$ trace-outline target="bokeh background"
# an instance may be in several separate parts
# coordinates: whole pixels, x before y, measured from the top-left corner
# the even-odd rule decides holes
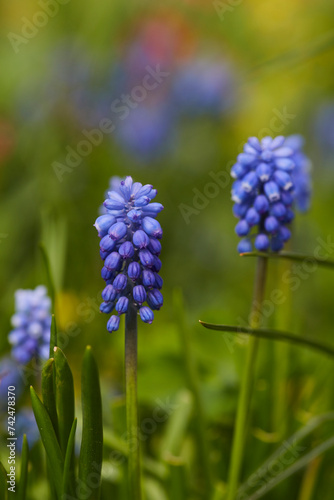
[[[313,165],[313,198],[310,212],[295,219],[291,250],[313,254],[319,239],[334,238],[333,215],[334,163],[334,4],[329,0],[233,1],[209,2],[198,0],[155,2],[56,2],[52,14],[41,15],[43,2],[17,0],[1,3],[0,154],[0,278],[2,286],[0,298],[0,351],[4,356],[11,350],[7,338],[14,309],[14,290],[48,284],[38,244],[43,241],[49,253],[57,290],[57,320],[66,340],[64,348],[74,371],[79,398],[80,364],[85,345],[91,344],[98,361],[103,384],[106,425],[112,424],[110,407],[123,405],[123,332],[110,335],[106,330],[107,316],[98,313],[103,282],[100,273],[99,240],[93,226],[112,176],[130,175],[139,182],[153,184],[165,209],[158,217],[164,230],[162,254],[165,304],[151,326],[139,324],[139,396],[142,418],[151,415],[157,400],[174,400],[187,385],[183,352],[175,306],[175,290],[181,290],[191,345],[197,363],[207,423],[207,438],[210,451],[210,466],[222,483],[226,481],[234,418],[246,343],[240,340],[231,347],[229,337],[202,329],[197,320],[233,324],[247,319],[251,298],[255,261],[238,257],[229,181],[208,193],[213,171],[224,179],[247,137],[299,133],[305,137],[305,150]],[[325,356],[297,347],[278,346],[262,341],[250,434],[243,473],[245,480],[278,445],[313,416],[333,409],[333,361]],[[333,318],[333,275],[322,268],[302,279],[294,292],[281,278],[285,265],[271,261],[267,291],[282,288],[288,299],[269,316],[267,324],[331,343]],[[334,454],[329,452],[269,493],[265,498],[332,499],[331,466]],[[200,469],[193,418],[190,414],[180,454],[186,457],[191,486],[196,487]],[[73,165],[66,164],[66,154],[76,151],[103,119],[110,119],[115,127]],[[120,113],[120,101],[142,84],[150,67],[161,69],[165,75],[157,87],[129,104]],[[144,443],[145,452],[154,458],[167,425],[160,424]],[[327,424],[304,445],[309,450],[334,428]],[[105,480],[121,499],[117,474]],[[43,477],[35,471],[33,491],[43,491]],[[307,482],[311,472],[315,477],[310,487]],[[22,405],[30,405],[24,395]]]

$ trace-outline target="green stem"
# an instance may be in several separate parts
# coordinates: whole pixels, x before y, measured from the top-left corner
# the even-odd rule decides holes
[[[229,475],[227,500],[235,500],[239,481],[245,442],[245,432],[252,393],[255,370],[255,364],[258,348],[259,339],[251,337],[247,352],[246,363],[242,381],[238,404],[235,429],[233,439],[231,461]],[[260,257],[257,262],[253,300],[249,322],[251,328],[257,328],[260,323],[260,316],[265,286],[267,263],[266,259]]]
[[[126,314],[125,329],[125,373],[126,395],[127,435],[129,445],[128,466],[129,488],[129,492],[131,500],[141,500],[140,463],[140,455],[138,429],[138,413],[137,390],[137,311],[131,303]]]

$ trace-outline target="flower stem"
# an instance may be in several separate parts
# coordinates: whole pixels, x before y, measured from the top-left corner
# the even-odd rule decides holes
[[[140,456],[138,430],[138,413],[137,390],[137,310],[130,304],[126,314],[125,327],[125,373],[126,395],[127,434],[129,451],[128,460],[129,499],[133,500],[141,500],[140,463]]]
[[[247,353],[245,369],[243,375],[239,397],[237,412],[235,429],[233,439],[231,460],[229,474],[227,500],[235,500],[239,481],[245,442],[245,432],[252,393],[255,370],[255,364],[258,348],[259,339],[252,337],[249,343]],[[249,322],[251,328],[258,328],[261,320],[261,308],[265,287],[267,263],[267,259],[259,257],[257,263],[254,292],[252,305]]]

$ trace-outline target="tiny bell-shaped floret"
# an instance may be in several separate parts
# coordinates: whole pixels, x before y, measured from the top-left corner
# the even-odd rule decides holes
[[[149,307],[145,306],[139,309],[140,316],[143,322],[151,324],[153,322],[154,316],[153,312]]]

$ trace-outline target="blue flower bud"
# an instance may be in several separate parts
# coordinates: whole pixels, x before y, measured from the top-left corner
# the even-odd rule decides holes
[[[156,272],[159,272],[161,269],[162,265],[161,261],[157,256],[153,256],[153,263],[152,270]]]
[[[238,236],[246,236],[249,232],[250,228],[248,224],[245,220],[240,220],[237,224],[235,228],[235,231]]]
[[[158,203],[151,203],[146,206],[144,206],[142,207],[142,211],[144,215],[147,213],[154,214],[154,216],[157,216],[163,209],[164,208],[162,204]]]
[[[280,226],[279,222],[274,216],[270,216],[265,219],[264,224],[265,230],[269,233],[273,233],[277,232]]]
[[[150,324],[153,322],[154,316],[153,312],[149,307],[145,306],[139,309],[140,316],[143,322]]]
[[[143,266],[151,268],[153,265],[154,261],[153,256],[150,252],[150,251],[146,249],[143,249],[139,251],[139,259]]]
[[[279,238],[284,242],[288,241],[291,237],[291,232],[287,227],[283,226],[281,226],[279,230]]]
[[[253,250],[251,240],[247,239],[249,238],[245,238],[239,241],[238,245],[237,249],[240,254],[250,252]]]
[[[106,281],[111,279],[113,275],[113,273],[112,271],[108,269],[104,266],[101,271],[101,277]]]
[[[275,235],[271,240],[271,247],[272,251],[277,252],[281,250],[284,246],[284,242],[279,236]]]
[[[100,251],[100,256],[102,260],[106,260],[105,259],[109,254],[109,252],[105,252],[101,250]]]
[[[249,208],[249,204],[247,203],[241,204],[243,203],[235,203],[233,206],[233,214],[238,218],[243,218],[246,214]]]
[[[278,186],[275,182],[271,181],[270,181],[264,184],[264,191],[266,195],[270,202],[274,202],[279,200],[280,198],[280,191]]]
[[[150,307],[153,309],[159,310],[162,307],[163,303],[163,297],[160,291],[156,289],[152,289],[154,290],[149,291],[147,295],[147,301]]]
[[[115,305],[115,303],[113,302],[102,302],[100,306],[100,311],[101,313],[105,313],[109,314],[114,309]]]
[[[135,207],[143,207],[147,205],[152,200],[146,196],[142,196],[141,198],[135,199],[134,204]]]
[[[113,286],[110,284],[106,286],[102,292],[102,299],[106,302],[111,302],[115,300],[117,293]]]
[[[120,320],[119,316],[112,315],[107,324],[107,330],[110,332],[117,331],[119,328]]]
[[[258,234],[255,239],[254,245],[257,250],[260,251],[265,251],[269,248],[270,244],[270,242],[268,236],[264,234]]]
[[[123,291],[126,287],[127,285],[127,277],[123,274],[118,274],[114,280],[113,282],[113,286],[116,291],[119,292]]]
[[[291,176],[286,172],[277,170],[274,174],[274,179],[279,186],[286,191],[292,188],[293,184]]]
[[[151,253],[158,256],[161,252],[161,245],[160,241],[154,238],[150,238],[149,242],[148,249]]]
[[[106,215],[102,215],[97,218],[94,225],[96,228],[98,232],[98,236],[101,237],[105,236],[108,232],[108,230],[116,221],[115,217],[107,214]]]
[[[135,223],[141,220],[142,216],[142,214],[141,210],[140,210],[132,209],[134,210],[130,210],[127,215],[131,222]]]
[[[247,165],[252,164],[256,158],[255,157],[255,156],[250,154],[244,153],[240,153],[237,158],[238,162],[239,163]]]
[[[119,189],[125,200],[128,201],[130,200],[131,193],[133,182],[131,177],[129,176],[128,176],[124,179],[126,180],[122,180],[119,185]]]
[[[248,193],[252,192],[257,186],[259,181],[258,182],[258,178],[255,172],[251,171],[245,175],[242,181],[242,189]]]
[[[249,226],[253,226],[259,224],[260,220],[260,214],[255,210],[256,209],[252,207],[248,209],[245,219]]]
[[[116,244],[116,243],[113,239],[112,240],[108,234],[102,238],[100,242],[100,248],[102,252],[106,252],[109,253],[115,248]]]
[[[273,170],[273,169],[269,164],[265,163],[260,163],[256,169],[256,174],[261,181],[263,182],[267,182],[270,178],[272,174]]]
[[[293,203],[293,195],[289,192],[282,192],[281,195],[281,200],[284,205],[289,206]]]
[[[123,210],[125,205],[124,200],[120,195],[117,195],[117,199],[116,197],[106,199],[103,204],[106,209],[109,210]],[[110,192],[109,195],[110,197]]]
[[[286,213],[286,208],[284,204],[280,202],[273,203],[270,209],[270,215],[271,215],[279,219],[281,219]]]
[[[231,174],[232,178],[237,179],[239,179],[243,177],[248,171],[248,167],[245,165],[239,163],[235,163],[231,169]]]
[[[141,272],[141,268],[138,262],[132,262],[129,264],[128,271],[128,275],[131,280],[136,281],[140,276]]]
[[[155,274],[155,282],[154,286],[159,289],[161,289],[163,285],[163,280],[161,276],[157,273],[153,273]]]
[[[105,267],[110,271],[116,271],[120,269],[121,265],[121,257],[118,252],[112,252],[112,253],[108,255],[108,256],[105,260]]]
[[[274,155],[275,157],[279,158],[292,156],[292,155],[294,151],[289,147],[280,147],[276,149],[275,148]]]
[[[133,235],[133,244],[140,249],[145,248],[149,245],[149,242],[150,240],[147,234],[142,230],[137,230]]]
[[[261,145],[259,139],[256,137],[250,137],[247,142],[247,143],[259,152],[261,151]]]
[[[231,195],[232,200],[236,203],[240,204],[247,200],[248,196],[249,196],[247,192],[243,189],[241,181],[235,181],[232,186]]]
[[[143,285],[149,288],[153,288],[155,284],[156,279],[154,274],[152,271],[144,269],[142,279]]]
[[[162,237],[162,230],[160,225],[159,222],[151,217],[144,217],[142,221],[142,226],[144,230],[148,235],[148,236],[152,236],[159,239]]]
[[[116,310],[119,314],[123,314],[127,312],[129,301],[130,300],[126,297],[123,296],[119,298],[116,305]]]
[[[139,305],[143,304],[146,300],[147,296],[144,286],[140,285],[133,287],[133,297],[136,303],[140,304]]]
[[[278,158],[276,159],[275,160],[275,164],[278,168],[283,170],[289,172],[293,170],[295,166],[294,162],[290,159],[286,158]]]
[[[290,209],[288,208],[284,217],[284,222],[289,224],[290,223],[292,222],[295,216],[294,212]]]
[[[266,196],[261,194],[255,198],[254,205],[255,210],[259,213],[262,214],[266,213],[269,209],[269,202]]]
[[[136,194],[135,198],[140,198],[144,196],[148,196],[152,190],[153,186],[149,184],[146,184],[140,188]]]
[[[118,222],[111,226],[109,230],[109,232],[108,230],[110,236],[113,240],[117,241],[123,238],[127,233],[127,225],[122,222]]]
[[[124,259],[127,259],[133,257],[134,253],[134,248],[131,242],[129,241],[127,241],[120,245],[119,252],[120,256]]]

